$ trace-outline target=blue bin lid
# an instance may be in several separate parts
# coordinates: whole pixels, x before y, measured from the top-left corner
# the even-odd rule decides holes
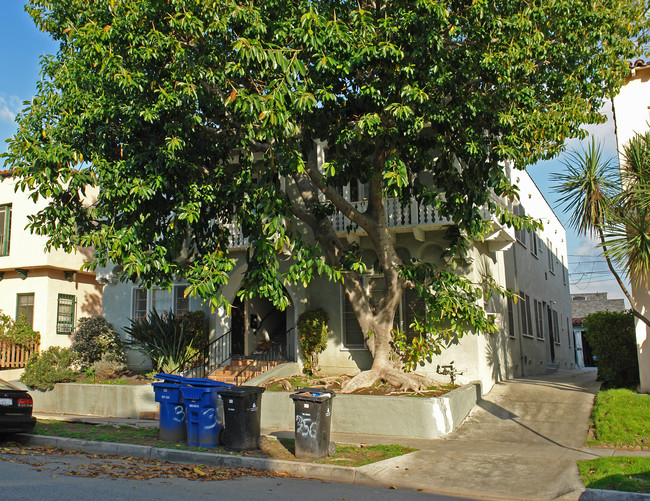
[[[219,387],[219,388],[235,386],[231,383],[222,382],[204,378],[184,378],[184,384],[197,387],[215,388]]]
[[[170,389],[177,389],[177,390],[181,388],[178,383],[162,382],[156,382],[152,383],[153,388]]]
[[[200,387],[184,386],[180,388],[184,400],[201,400],[205,394],[213,394],[218,393],[219,387]]]
[[[160,379],[168,383],[170,383],[183,384],[185,378],[179,375],[161,373],[157,373],[159,374],[156,374],[155,378]]]

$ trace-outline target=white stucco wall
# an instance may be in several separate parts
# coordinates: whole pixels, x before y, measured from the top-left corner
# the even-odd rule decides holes
[[[513,354],[513,370],[518,377],[546,373],[548,363],[561,368],[575,368],[575,344],[573,340],[571,317],[571,301],[569,285],[566,231],[553,211],[526,171],[512,171],[512,182],[519,188],[520,202],[524,209],[525,213],[541,221],[543,227],[537,231],[537,254],[535,255],[530,233],[526,234],[525,242],[516,241],[505,255],[508,287],[518,293],[523,292],[530,298],[531,317],[533,325],[533,333],[523,334],[521,308],[521,302],[514,305],[514,326],[515,336],[510,338]],[[558,313],[559,342],[553,341],[547,312],[549,306]],[[535,300],[541,302],[543,307],[543,338],[539,337],[535,309]],[[549,253],[553,263],[553,272],[549,266]],[[551,343],[554,351],[554,360],[551,354]]]
[[[17,295],[34,293],[34,305],[33,328],[41,333],[41,350],[46,349],[51,346],[70,346],[70,335],[56,334],[58,294],[74,295],[75,299],[75,324],[80,317],[101,314],[102,286],[96,282],[94,273],[79,270],[90,254],[90,250],[68,253],[61,251],[45,252],[46,237],[32,234],[25,228],[28,222],[28,216],[43,208],[46,202],[42,200],[35,204],[22,192],[15,192],[15,181],[7,177],[0,177],[0,205],[12,204],[9,256],[0,256],[0,272],[2,276],[0,283],[0,309],[14,318],[17,311]],[[24,279],[16,270],[26,270],[27,274]]]
[[[650,111],[650,64],[632,69],[630,76],[618,95],[614,97],[613,102],[614,113],[616,124],[616,132],[620,164],[623,165],[622,151],[625,144],[637,133],[644,133],[649,129]],[[645,323],[635,319],[636,333],[640,372],[640,392],[650,393],[650,330]],[[632,293],[636,307],[647,317],[650,313],[650,279],[646,278],[645,282],[632,286]]]

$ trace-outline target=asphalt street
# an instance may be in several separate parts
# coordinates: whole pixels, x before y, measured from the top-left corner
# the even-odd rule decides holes
[[[296,501],[398,501],[459,501],[471,499],[430,494],[416,491],[337,483],[301,478],[273,477],[264,478],[242,477],[233,480],[207,481],[178,478],[153,478],[140,480],[120,477],[119,470],[124,460],[107,458],[84,454],[35,454],[5,453],[6,448],[0,442],[0,498],[4,501],[32,500],[53,501],[82,500],[104,501],[127,500],[131,501],[202,500],[236,501],[258,499]],[[148,461],[136,460],[137,465],[144,466]],[[103,470],[106,474],[97,474]]]

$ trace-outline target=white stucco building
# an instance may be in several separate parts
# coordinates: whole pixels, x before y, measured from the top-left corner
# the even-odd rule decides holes
[[[46,201],[33,202],[21,191],[15,192],[15,183],[9,171],[1,171],[0,176],[0,310],[14,318],[22,315],[41,336],[40,350],[53,346],[68,347],[71,342],[71,333],[80,317],[101,314],[102,287],[95,279],[95,273],[81,270],[82,265],[87,261],[91,251],[82,249],[72,254],[61,251],[45,252],[46,237],[32,234],[25,228],[28,222],[28,216],[35,213],[46,205]]]
[[[496,296],[483,305],[499,325],[499,332],[494,334],[477,333],[463,337],[459,345],[452,346],[416,371],[446,383],[450,378],[437,373],[437,366],[452,364],[461,374],[456,378],[459,383],[481,380],[485,392],[499,380],[542,373],[558,367],[573,367],[575,359],[570,332],[571,307],[567,271],[566,235],[563,227],[526,172],[515,171],[512,175],[521,192],[521,203],[514,209],[542,220],[543,228],[535,233],[517,232],[493,220],[493,231],[482,241],[477,240],[466,259],[458,260],[458,270],[478,282],[487,274],[522,297],[516,304]],[[236,234],[233,238],[232,254],[237,260],[237,265],[222,293],[233,305],[231,316],[222,311],[212,312],[194,299],[181,301],[184,285],[181,281],[170,290],[144,290],[133,284],[118,283],[107,269],[99,273],[100,281],[105,282],[103,305],[105,317],[118,328],[130,325],[128,319],[140,317],[148,309],[170,309],[178,313],[187,310],[203,309],[209,317],[210,338],[224,355],[226,361],[233,357],[250,355],[264,338],[278,343],[287,360],[298,360],[298,335],[295,328],[299,314],[309,309],[322,308],[328,313],[330,333],[327,349],[318,357],[322,373],[354,373],[371,367],[372,359],[364,344],[363,335],[340,284],[319,277],[306,287],[284,284],[292,303],[285,311],[278,311],[265,299],[240,300],[236,298],[246,266],[245,241]],[[433,210],[413,202],[408,208],[390,199],[386,201],[388,225],[402,261],[413,258],[438,263],[446,246],[445,234],[451,225],[449,221],[437,219]],[[364,231],[349,227],[350,223],[342,214],[333,216],[333,224],[339,235],[358,245],[368,270],[363,279],[372,298],[373,291],[383,287],[382,278],[373,271],[376,256]],[[415,296],[407,291],[397,312],[396,324],[408,331],[414,311],[422,307]],[[343,188],[343,195],[361,210],[365,209],[364,186],[356,182]],[[141,363],[142,359],[132,356],[131,364]],[[292,186],[285,187],[291,196]]]
[[[645,133],[650,127],[650,63],[639,60],[631,65],[631,70],[619,94],[613,98],[614,117],[616,126],[616,134],[619,156],[619,164],[623,166],[622,150],[625,144],[637,133]],[[644,323],[635,318],[637,344],[640,372],[640,392],[650,393],[650,328]],[[645,281],[637,285],[632,283],[632,294],[636,307],[646,318],[650,316],[650,278],[646,277]]]

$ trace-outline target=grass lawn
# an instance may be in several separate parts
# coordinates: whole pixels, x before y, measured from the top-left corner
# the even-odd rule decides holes
[[[611,445],[618,446],[650,446],[650,395],[639,394],[627,389],[614,389],[598,392],[592,415],[593,424],[592,431],[586,445],[593,446]]]
[[[627,389],[613,389],[599,392],[593,409],[590,435],[585,445],[589,446],[646,447],[650,446],[650,395],[643,395]],[[650,493],[650,458],[642,457],[609,457],[586,461],[579,461],[578,465],[583,483],[588,488],[615,490],[631,492]]]
[[[259,457],[287,460],[297,460],[294,455],[295,447],[293,440],[285,439],[263,441],[262,450],[234,452],[222,447],[193,447],[183,443],[165,441],[158,439],[158,428],[149,429],[124,426],[99,425],[84,423],[44,420],[38,420],[33,432],[38,435],[53,436],[99,441],[125,443],[180,450],[187,450]],[[305,462],[312,462],[356,467],[412,452],[416,450],[399,445],[378,445],[361,447],[342,445],[337,444],[335,454],[327,458],[312,460],[299,460]]]
[[[642,493],[650,493],[650,458],[632,457],[609,457],[577,462],[583,483],[588,488],[624,491]]]

